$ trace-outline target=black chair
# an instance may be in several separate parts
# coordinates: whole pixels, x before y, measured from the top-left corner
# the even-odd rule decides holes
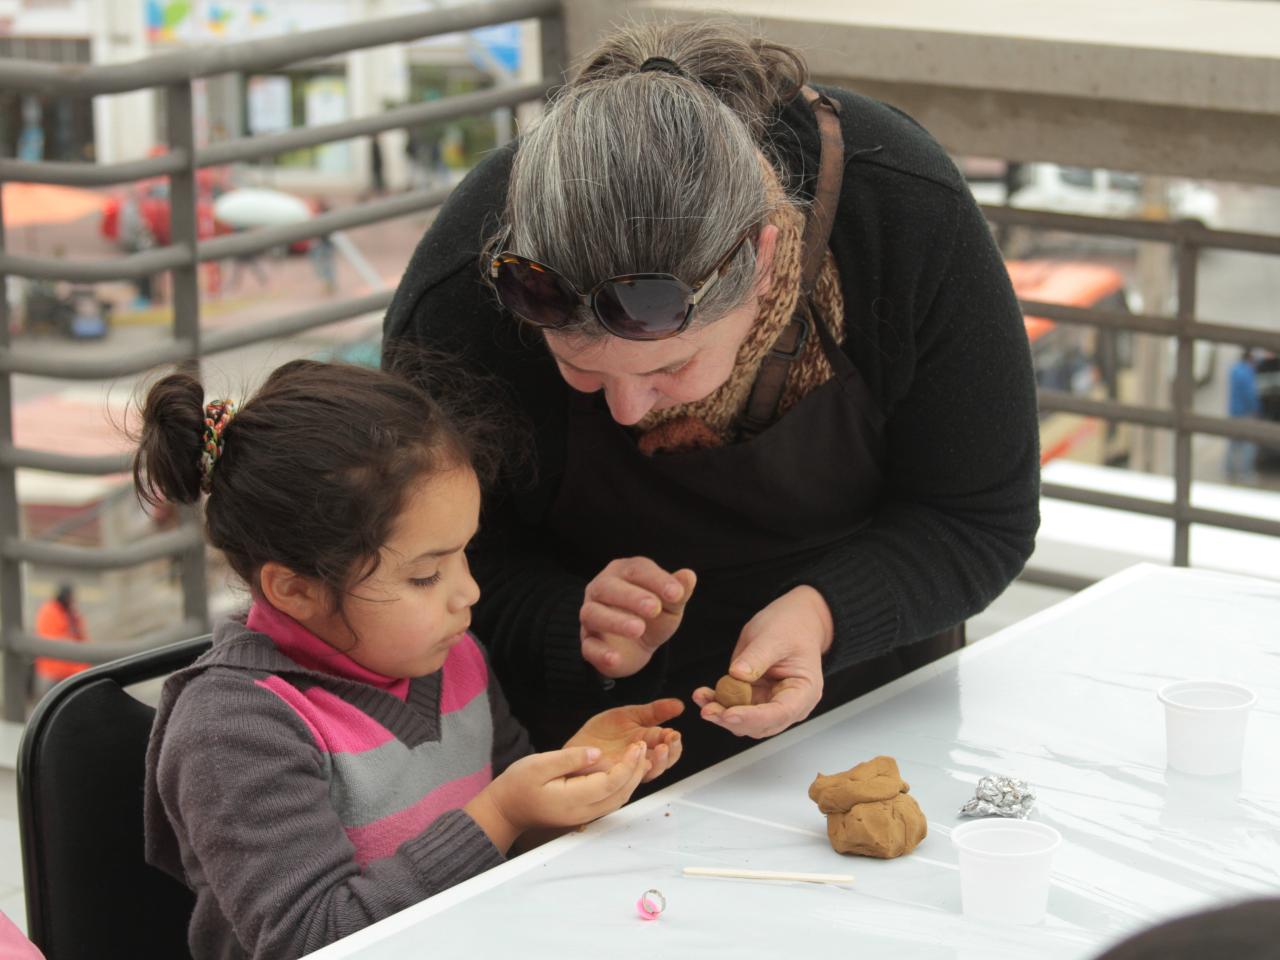
[[[186,931],[195,898],[183,885],[144,861],[143,792],[146,746],[155,711],[126,692],[124,687],[166,675],[191,663],[211,645],[207,636],[176,643],[91,668],[59,683],[40,701],[25,729],[19,750],[17,783],[28,935],[50,960],[189,957]]]

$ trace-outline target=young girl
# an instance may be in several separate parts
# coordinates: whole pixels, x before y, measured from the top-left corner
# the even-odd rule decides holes
[[[512,715],[468,626],[479,593],[463,551],[477,528],[481,473],[493,459],[419,389],[384,371],[298,360],[278,369],[243,410],[222,399],[206,404],[200,382],[184,372],[162,378],[148,393],[134,475],[144,500],[193,503],[206,493],[206,535],[253,591],[248,615],[218,624],[210,652],[166,682],[148,751],[145,818],[148,861],[183,880],[197,895],[188,937],[194,958],[296,958],[497,864],[525,831],[580,825],[621,807],[640,781],[667,769],[680,755],[679,735],[658,725],[683,709],[676,699],[614,710],[595,716],[562,750],[531,755],[527,735]]]

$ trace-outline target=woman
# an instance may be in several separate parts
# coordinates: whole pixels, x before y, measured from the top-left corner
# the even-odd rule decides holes
[[[517,711],[544,744],[603,705],[661,692],[693,697],[703,711],[683,724],[688,772],[938,657],[963,642],[959,624],[993,600],[1018,573],[1031,550],[1038,521],[1038,445],[1033,373],[1018,307],[990,232],[946,153],[912,120],[884,104],[833,88],[811,108],[798,53],[715,25],[644,25],[606,39],[532,129],[484,161],[456,190],[414,254],[386,320],[386,342],[406,340],[447,352],[503,385],[532,423],[537,470],[491,509],[472,560],[487,597],[475,620]],[[723,709],[705,688],[727,671],[753,684],[753,705]],[[822,157],[839,153],[832,190],[813,201]],[[820,125],[831,128],[835,151],[821,149]],[[834,206],[834,224],[823,244],[823,213]]]

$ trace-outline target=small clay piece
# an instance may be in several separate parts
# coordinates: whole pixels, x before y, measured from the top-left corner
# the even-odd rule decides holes
[[[900,777],[896,762],[892,757],[879,756],[840,774],[826,776],[819,774],[809,789],[809,796],[827,816],[829,841],[837,852],[891,859],[910,853],[927,834],[927,822],[915,799],[908,795],[909,785]]]
[[[715,700],[725,708],[736,706],[751,705],[752,701],[752,687],[750,683],[735,678],[726,674],[717,683],[715,687]]]

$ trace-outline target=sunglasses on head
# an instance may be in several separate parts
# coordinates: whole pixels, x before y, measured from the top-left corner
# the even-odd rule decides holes
[[[502,305],[516,316],[539,327],[557,329],[570,326],[579,307],[589,308],[603,328],[611,334],[624,339],[644,341],[665,339],[679,334],[688,327],[695,308],[720,278],[741,247],[754,234],[754,227],[742,235],[707,276],[690,286],[671,274],[659,273],[642,273],[617,276],[602,281],[585,293],[552,268],[531,259],[509,252],[498,253],[490,263],[490,275]]]

